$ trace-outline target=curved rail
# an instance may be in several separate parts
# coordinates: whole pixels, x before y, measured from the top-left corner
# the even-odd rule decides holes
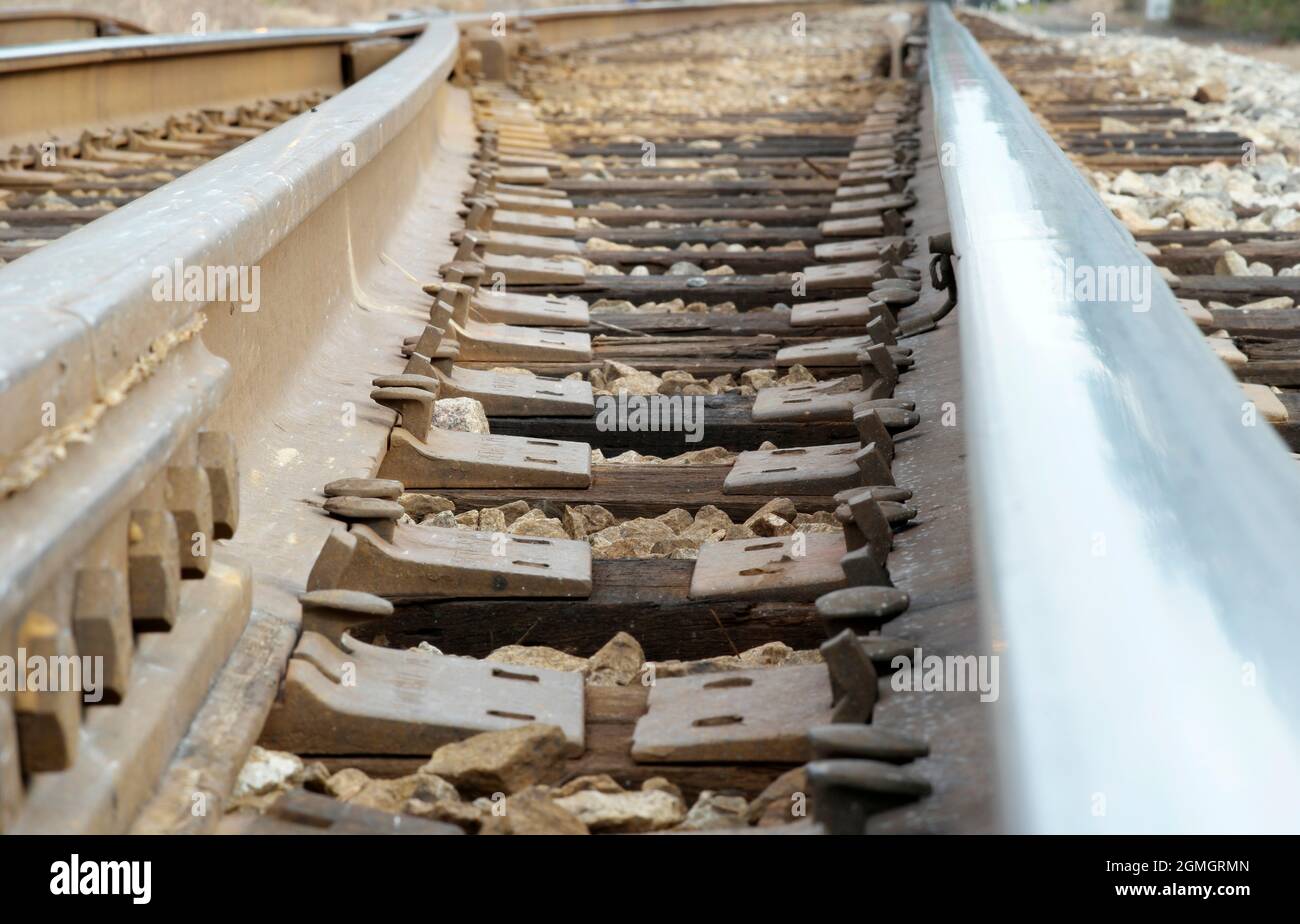
[[[410,225],[435,208],[452,216],[457,191],[437,182],[442,170],[464,170],[446,142],[470,147],[469,121],[447,107],[459,34],[449,17],[426,22],[421,38],[389,65],[305,114],[0,271],[0,300],[10,317],[0,356],[0,450],[10,462],[37,447],[38,478],[0,503],[0,637],[8,639],[103,537],[124,536],[122,524],[173,465],[185,466],[200,427],[231,435],[238,448],[243,514],[231,544],[213,554],[257,563],[255,586],[228,569],[216,581],[247,587],[255,611],[280,623],[297,618],[292,596],[275,592],[305,581],[311,544],[323,538],[327,525],[302,499],[308,482],[367,470],[382,447],[386,420],[361,413],[355,427],[340,426],[342,408],[375,370],[395,371],[399,361],[378,347],[358,351],[356,343],[389,344],[421,316],[420,291],[396,266],[427,274],[435,264]],[[92,742],[71,769],[34,781],[16,830],[120,830],[150,793],[125,792],[114,750],[148,723],[112,728],[113,714],[93,712]],[[227,268],[257,280],[256,312],[230,302],[157,295],[158,274],[172,267]],[[237,631],[210,644],[201,669],[215,673],[238,638]],[[38,433],[42,408],[57,412],[57,428]],[[105,806],[70,817],[59,814],[80,803]],[[165,675],[143,658],[141,682]],[[185,732],[174,714],[164,718],[168,736]],[[157,748],[165,760],[178,737]]]
[[[322,29],[246,31],[201,35],[153,35],[88,39],[0,49],[0,146],[29,145],[55,138],[75,142],[85,130],[114,129],[126,121],[138,123],[160,122],[179,111],[201,108],[223,108],[257,99],[299,96],[307,92],[336,93],[400,50],[401,41],[422,32],[427,20],[418,17],[377,24]],[[386,42],[391,48],[377,60],[365,51]]]
[[[305,499],[330,480],[370,475],[387,441],[392,415],[356,403],[376,375],[401,372],[403,362],[390,346],[423,326],[429,303],[420,286],[452,252],[448,241],[464,191],[448,178],[467,177],[476,135],[468,95],[448,82],[460,48],[460,19],[444,16],[392,25],[420,36],[387,64],[317,107],[0,270],[0,300],[7,324],[0,350],[0,462],[13,493],[0,501],[0,646],[9,645],[38,602],[73,574],[104,534],[125,542],[124,518],[173,466],[194,466],[193,440],[202,427],[234,436],[243,488],[239,530],[218,552],[254,566],[241,577],[228,567],[218,581],[251,591],[250,646],[266,667],[247,681],[269,700],[296,634],[299,591],[332,523]],[[17,818],[6,818],[5,713],[0,707],[0,822],[22,830],[122,830],[152,793],[119,779],[157,780],[161,767],[125,768],[113,759],[121,737],[148,733],[146,722],[125,727],[113,710],[90,710],[92,744],[69,770],[35,779]],[[246,313],[232,300],[158,297],[158,272],[174,266],[258,271],[258,310]],[[148,760],[167,760],[185,728],[184,708],[162,705]],[[212,784],[227,789],[261,722],[251,706],[236,732],[226,731],[231,778]],[[202,679],[191,684],[205,691],[237,641],[238,631],[202,647]],[[652,29],[696,21],[711,8],[702,4],[642,13]],[[771,13],[793,4],[733,4]],[[607,17],[622,7],[586,10],[591,17]],[[583,19],[572,19],[574,39],[584,37]],[[143,672],[165,673],[142,655]],[[69,805],[100,806],[72,817]]]
[[[201,305],[154,300],[152,269],[179,260],[186,266],[254,266],[274,251],[332,196],[366,174],[367,162],[389,149],[451,71],[457,49],[457,18],[444,17],[432,20],[407,20],[373,29],[307,30],[303,33],[195,39],[168,46],[164,36],[116,41],[133,47],[126,57],[217,52],[240,48],[333,42],[362,35],[423,33],[421,39],[388,66],[299,119],[170,184],[0,271],[0,301],[9,317],[8,335],[0,345],[0,407],[7,409],[0,427],[0,458],[11,471],[24,452],[54,436],[35,410],[49,400],[59,407],[61,421],[102,414],[104,394],[127,376],[158,338],[185,329]],[[32,530],[9,530],[1,538],[0,625],[23,605],[33,580],[39,585],[58,556],[50,543],[72,539],[48,511],[62,506],[51,494],[32,517]],[[749,1],[731,4],[651,4],[636,10],[643,16],[685,17],[726,7],[773,7]],[[607,17],[624,7],[602,6],[541,11],[530,19],[552,16],[565,21]],[[347,240],[351,276],[336,280],[342,294],[356,296],[359,240]],[[42,62],[52,54],[80,63],[88,50],[70,46],[54,52],[31,50]],[[406,273],[393,269],[392,253],[383,254],[389,273],[409,286],[419,304],[424,298]],[[459,191],[445,188],[437,198],[446,215],[454,215]],[[34,499],[25,491],[0,508],[5,515]],[[439,112],[427,128],[436,136],[446,129],[450,114]],[[406,211],[416,206],[388,189],[394,207]],[[96,502],[89,527],[107,515],[107,507]],[[354,219],[375,211],[373,203],[347,212]],[[273,278],[262,272],[263,299]],[[229,345],[236,358],[240,349],[240,336]],[[49,485],[37,484],[31,494],[48,492]],[[438,262],[430,256],[422,261],[430,271]],[[203,340],[222,336],[210,327]],[[277,334],[298,338],[297,328]],[[240,372],[245,383],[258,374]],[[140,461],[150,454],[142,441]],[[413,307],[409,318],[423,316]]]
[[[1300,680],[1291,663],[1300,642],[1297,603],[1300,598],[1300,476],[1277,435],[1253,410],[1152,267],[946,5],[930,6],[931,71],[941,162],[958,261],[962,342],[978,570],[984,614],[995,642],[1005,641],[1004,695],[998,705],[1003,802],[1012,828],[1035,832],[1195,832],[1296,830],[1300,818],[1293,785],[1300,767]],[[1103,299],[1085,301],[1088,283],[1113,286]],[[1120,276],[1147,288],[1118,289]]]
[[[48,45],[30,45],[0,50],[0,73],[60,68],[96,63],[155,58],[185,57],[248,49],[269,49],[324,44],[340,44],[358,39],[419,34],[426,20],[422,18],[407,18],[384,23],[305,29],[236,30],[202,35],[144,34],[121,37],[106,41],[96,38],[62,41]]]
[[[10,316],[0,355],[6,423],[0,448],[10,458],[44,436],[37,416],[16,410],[52,401],[68,421],[94,413],[114,384],[128,379],[135,364],[153,352],[158,339],[187,330],[203,303],[157,300],[153,269],[170,265],[256,267],[364,169],[408,126],[452,69],[458,36],[450,19],[427,22],[424,34],[394,66],[317,107],[317,111],[177,180],[149,196],[105,216],[85,233],[69,235],[0,272],[0,299]],[[29,528],[4,531],[0,556],[8,565],[0,576],[0,624],[27,596],[22,585],[49,578],[48,564],[61,558],[52,543],[77,540],[52,513],[68,502],[49,495]],[[122,472],[146,473],[150,444],[172,426],[182,430],[202,408],[187,405],[148,424],[133,442],[142,455]],[[90,531],[114,512],[102,499],[121,490],[119,485],[98,495],[83,525]],[[16,505],[27,506],[52,488],[43,478],[0,508],[8,516]],[[250,315],[239,338],[264,336]],[[268,280],[261,276],[264,303]]]

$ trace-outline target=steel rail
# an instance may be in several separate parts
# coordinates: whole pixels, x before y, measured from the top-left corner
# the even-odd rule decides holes
[[[238,30],[198,35],[154,34],[76,39],[37,45],[23,45],[0,49],[0,73],[68,67],[102,62],[203,55],[217,52],[326,44],[339,44],[364,39],[415,35],[421,32],[427,20],[423,18],[407,18],[380,23],[306,29],[266,29]]]
[[[966,413],[978,578],[986,630],[1003,651],[1002,695],[996,707],[1002,807],[1009,829],[1030,832],[1263,832],[1300,830],[1300,803],[1293,792],[1300,766],[1300,677],[1292,664],[1299,642],[1300,473],[1272,429],[1251,407],[1148,261],[947,6],[930,6],[930,77],[936,105],[936,131],[958,265]],[[1108,291],[1106,300],[1089,300],[1085,282],[1116,278],[1120,271],[1151,282],[1149,293]]]
[[[350,423],[341,422],[376,375],[400,372],[404,361],[392,346],[425,325],[429,303],[420,286],[452,252],[448,242],[464,192],[454,178],[467,177],[476,134],[468,94],[448,81],[461,47],[461,20],[440,16],[393,26],[421,32],[404,52],[322,104],[0,269],[0,473],[49,439],[45,410],[57,409],[57,427],[86,420],[85,432],[40,458],[47,464],[0,502],[0,651],[9,648],[37,605],[64,606],[60,594],[105,537],[126,542],[125,518],[142,503],[155,505],[166,468],[186,465],[198,430],[230,435],[237,446],[242,498],[238,530],[216,550],[220,577],[189,582],[231,599],[248,595],[242,623],[189,610],[183,662],[194,669],[183,684],[190,698],[209,689],[245,633],[250,650],[270,668],[242,685],[249,697],[235,728],[223,727],[224,755],[214,791],[229,792],[241,758],[254,741],[297,633],[298,595],[331,523],[308,498],[335,478],[370,475],[388,440],[392,416],[363,408]],[[137,682],[164,676],[160,646],[182,632],[155,633],[150,651],[133,662],[126,710],[88,710],[80,727],[81,753],[68,771],[38,775],[18,801],[12,710],[0,699],[0,825],[19,830],[117,831],[128,827],[194,715],[192,704],[134,725],[128,718],[169,688]],[[261,309],[245,314],[232,302],[156,295],[157,271],[175,266],[259,271]],[[668,4],[636,18],[639,30],[672,29],[715,13],[703,3],[675,11]],[[590,26],[580,17],[553,31],[557,40],[588,37]],[[779,2],[723,4],[773,16],[795,5]],[[590,9],[592,19],[622,18],[621,7]],[[214,633],[212,643],[193,648],[197,630]]]
[[[297,29],[278,28],[225,31],[201,35],[152,34],[76,39],[41,44],[0,48],[0,73],[68,67],[102,62],[181,57],[242,50],[344,43],[363,39],[412,36],[423,30],[425,20],[417,16],[376,23],[355,23],[344,26]],[[607,22],[612,31],[625,31],[625,23],[664,15],[675,21],[688,21],[692,14],[711,15],[739,8],[763,8],[778,5],[771,0],[659,0],[636,4],[598,4],[488,13],[465,13],[449,14],[460,28],[520,23],[571,25],[584,21]],[[835,0],[812,0],[814,6]]]
[[[5,755],[7,708],[0,710],[0,772],[0,825],[19,831],[121,831],[129,824],[153,790],[140,781],[156,779],[248,622],[293,620],[297,605],[285,588],[301,581],[309,546],[328,525],[300,497],[329,470],[362,471],[381,449],[388,422],[372,415],[339,427],[339,408],[369,370],[396,371],[400,361],[382,347],[419,319],[418,288],[383,259],[427,273],[411,252],[412,227],[425,223],[435,194],[454,202],[454,190],[439,191],[439,166],[447,163],[446,139],[467,143],[446,125],[456,116],[447,79],[456,59],[460,35],[450,16],[423,21],[423,33],[389,64],[306,113],[0,270],[0,301],[7,325],[0,355],[0,454],[10,455],[43,407],[57,408],[59,427],[90,414],[85,440],[73,443],[32,484],[0,502],[0,645],[10,645],[34,606],[50,601],[99,541],[127,538],[123,519],[185,454],[201,428],[231,435],[237,443],[244,509],[234,540],[213,552],[214,568],[190,600],[222,605],[221,612],[184,611],[177,631],[159,634],[136,654],[125,709],[89,710],[79,730],[80,754],[67,770],[34,776],[16,808],[12,747]],[[157,270],[173,265],[256,269],[260,275],[259,311],[156,293]],[[162,714],[150,703],[167,696],[175,710]],[[130,383],[129,373],[143,365],[152,371]],[[182,664],[185,683],[171,678]]]
[[[159,337],[181,329],[205,306],[185,301],[158,301],[152,269],[180,261],[187,266],[255,266],[381,152],[414,117],[451,70],[459,38],[451,19],[426,20],[424,35],[393,64],[319,106],[312,116],[278,128],[201,168],[0,270],[0,300],[7,330],[0,347],[0,457],[14,457],[41,435],[38,409],[47,401],[59,407],[59,421],[74,420],[105,400],[104,391],[128,373]],[[31,487],[0,504],[0,627],[17,615],[35,590],[50,580],[62,561],[106,523],[167,457],[162,447],[173,447],[213,409],[221,374],[213,373],[210,388],[176,390],[171,414],[140,422],[136,441],[123,437],[121,423],[113,427],[116,442],[129,446],[68,479],[89,454],[74,449]],[[73,507],[84,511],[78,530],[67,528]]]
[[[335,28],[250,30],[200,35],[154,35],[84,39],[0,49],[0,144],[28,146],[54,138],[73,143],[83,131],[115,130],[123,117],[135,124],[160,124],[168,116],[203,106],[222,108],[254,98],[292,97],[311,90],[331,94],[356,77],[338,57],[349,49],[408,39],[423,30],[425,19],[406,17],[378,23],[356,23]],[[554,50],[557,41],[580,44],[595,38],[637,34],[721,21],[731,14],[794,12],[809,4],[768,0],[732,0],[718,3],[693,1],[681,3],[607,4],[524,12],[468,13],[447,16],[464,33],[511,48],[522,37]],[[367,70],[378,60],[372,50],[362,54]],[[839,0],[810,0],[818,5]]]
[[[252,266],[258,264],[399,135],[451,70],[457,49],[460,18],[446,15],[429,20],[406,20],[369,29],[303,30],[305,42],[423,30],[423,36],[386,67],[299,118],[0,270],[0,309],[6,321],[6,335],[0,343],[0,472],[49,434],[39,410],[50,402],[58,407],[60,424],[94,411],[108,389],[146,355],[157,338],[182,328],[203,306],[153,299],[151,269],[180,261],[186,266]],[[120,466],[93,466],[81,473],[71,494],[66,474],[86,464],[87,452],[69,449],[69,461],[55,463],[52,474],[0,504],[0,629],[19,614],[30,597],[164,461],[163,447],[174,446],[213,410],[214,395],[182,412],[178,410],[142,432],[135,453],[114,455]],[[722,8],[779,9],[790,4],[745,0],[736,3],[646,4],[644,9],[610,5],[540,11],[530,19],[620,18],[625,10],[673,21]],[[162,49],[171,37],[157,36],[68,44]],[[67,529],[67,517],[53,513],[70,505],[89,512],[74,532]],[[226,50],[224,39],[180,40],[184,49]],[[292,35],[238,36],[240,46],[283,43]],[[344,144],[355,145],[355,165],[342,167],[339,154]],[[231,342],[225,348],[238,356],[255,348]],[[448,214],[459,192],[448,189]],[[270,277],[263,275],[263,289],[275,291]],[[369,460],[378,446],[357,455]]]

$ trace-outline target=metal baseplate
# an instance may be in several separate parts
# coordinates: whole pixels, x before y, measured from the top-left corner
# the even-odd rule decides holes
[[[405,386],[411,385],[433,391],[437,398],[467,397],[480,401],[487,416],[592,416],[594,412],[594,398],[591,383],[526,374],[459,368],[446,360],[433,361],[426,356],[413,352],[409,355],[405,375],[395,377],[383,377],[374,381],[376,387]]]
[[[585,691],[583,675],[468,658],[378,647],[344,636],[338,648],[320,635],[308,632],[299,641],[261,737],[265,746],[301,753],[350,754],[429,754],[442,745],[478,734],[536,723],[555,725],[563,730],[569,754],[580,755],[585,747]]]
[[[390,523],[382,525],[354,519],[349,530],[337,529],[328,536],[307,581],[307,590],[356,590],[394,599],[490,597],[587,597],[592,591],[591,550],[586,542]],[[385,525],[392,532],[388,538],[383,535]]]
[[[702,545],[693,573],[689,594],[691,599],[745,599],[765,601],[792,600],[812,600],[824,593],[846,586],[847,580],[839,561],[847,551],[844,538],[838,533],[796,533],[791,535],[716,542]]]
[[[589,487],[592,481],[589,444],[444,430],[432,427],[433,405],[437,392],[427,388],[382,386],[371,392],[372,399],[397,413],[401,423],[390,433],[389,445],[376,475],[416,488],[465,487]]]

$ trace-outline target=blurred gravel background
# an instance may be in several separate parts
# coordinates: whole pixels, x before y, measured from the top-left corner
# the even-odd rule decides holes
[[[353,21],[383,19],[389,11],[406,10],[430,5],[454,11],[536,8],[580,4],[589,0],[473,0],[440,0],[435,4],[403,3],[398,0],[192,0],[188,2],[173,0],[0,0],[0,9],[77,8],[108,14],[143,26],[153,32],[190,32],[195,13],[205,13],[207,31],[265,27],[309,27],[338,25]]]

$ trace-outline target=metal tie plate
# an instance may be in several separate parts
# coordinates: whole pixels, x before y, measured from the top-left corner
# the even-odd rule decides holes
[[[575,218],[568,216],[544,215],[518,211],[498,210],[493,216],[491,230],[540,236],[572,238],[577,228]]]
[[[847,578],[839,562],[846,552],[845,538],[839,533],[797,533],[785,536],[714,542],[701,546],[693,573],[689,594],[690,599],[746,599],[764,601],[811,601],[822,594],[846,586]]]
[[[878,216],[869,216],[860,218],[838,219],[827,220],[820,223],[819,228],[822,234],[828,237],[853,237],[878,236],[884,233],[884,223],[882,218]]]
[[[384,538],[367,524],[354,523],[349,530],[336,529],[328,536],[308,578],[307,590],[355,590],[395,599],[513,597],[582,598],[590,595],[592,588],[591,550],[587,542],[441,528],[395,524],[391,541]]]
[[[778,367],[786,367],[798,364],[808,367],[827,366],[853,366],[858,364],[857,355],[878,342],[869,335],[834,338],[784,347],[777,352],[775,361]]]
[[[529,326],[542,325],[558,327],[585,327],[589,322],[589,312],[587,302],[574,296],[559,297],[481,289],[474,294],[473,303],[475,309],[487,319],[494,322]]]
[[[915,198],[907,194],[893,194],[884,196],[838,199],[831,203],[829,213],[835,219],[849,219],[881,214],[886,211],[906,209],[915,203]]]
[[[875,258],[897,260],[909,255],[911,251],[911,242],[900,238],[870,238],[868,239],[833,241],[816,244],[813,249],[814,256],[818,261],[831,262]]]
[[[555,725],[562,728],[570,754],[582,754],[585,741],[585,692],[582,674],[503,664],[497,662],[378,647],[343,636],[341,649],[315,633],[304,633],[291,658],[281,692],[264,728],[263,739],[276,747],[300,752],[339,754],[429,754],[442,745],[477,734],[539,723]]]
[[[582,263],[575,260],[489,253],[482,260],[491,276],[501,275],[508,285],[578,285],[586,281],[586,271]]]
[[[755,398],[751,413],[753,421],[769,422],[825,420],[849,420],[855,406],[876,397],[867,389],[846,387],[846,378],[787,386],[776,386],[762,389]]]
[[[790,323],[792,327],[835,326],[862,326],[877,317],[884,317],[892,326],[896,323],[892,311],[882,302],[872,295],[850,298],[807,302],[794,305],[791,312]]]
[[[853,262],[813,265],[804,268],[803,273],[806,285],[809,290],[844,288],[860,288],[868,286],[880,279],[884,273],[885,264],[878,260],[866,260]]]
[[[591,483],[590,446],[584,443],[430,429],[424,441],[401,427],[395,427],[390,437],[390,444],[376,476],[400,481],[410,489],[489,487],[589,487]]]
[[[440,382],[440,397],[470,397],[480,401],[489,416],[590,416],[594,414],[594,398],[590,382],[453,367],[449,373],[433,367],[434,375]]]
[[[545,237],[513,233],[496,230],[480,230],[475,232],[478,236],[481,246],[486,253],[493,254],[550,257],[555,256],[579,257],[584,253],[583,248],[575,241],[552,237]],[[457,232],[452,235],[453,242],[459,243],[459,238],[464,232]]]
[[[840,185],[837,189],[835,194],[836,198],[856,198],[872,196],[887,196],[891,191],[890,184],[883,183],[865,183],[861,185]],[[863,157],[857,163],[867,160]]]
[[[723,493],[737,495],[829,495],[861,485],[860,470],[855,457],[860,448],[859,444],[845,443],[820,446],[742,452],[736,459],[724,482]]]
[[[501,208],[510,211],[559,216],[574,216],[577,212],[572,202],[566,198],[525,195],[496,191],[493,195]]]
[[[638,762],[805,762],[812,755],[807,729],[831,722],[833,691],[827,667],[821,664],[714,673],[658,680],[650,690],[647,712],[636,722],[631,753]]]
[[[521,361],[584,362],[592,359],[591,336],[583,332],[531,328],[495,323],[482,322],[471,319],[455,331],[460,348],[460,359],[464,361],[485,361],[504,362]]]

